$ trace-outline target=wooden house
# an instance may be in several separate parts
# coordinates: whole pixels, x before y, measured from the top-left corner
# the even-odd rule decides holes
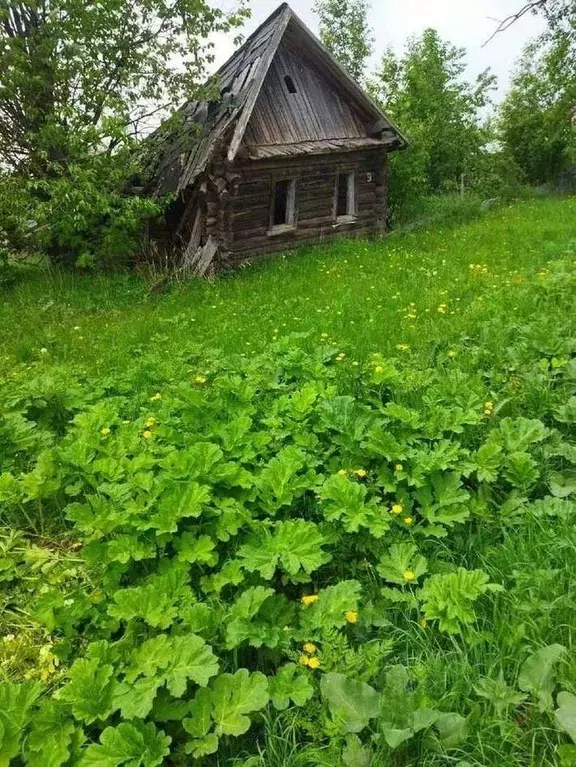
[[[180,109],[180,128],[171,132],[165,126],[158,130],[150,191],[155,194],[176,193],[176,201],[168,212],[164,233],[183,254],[183,267],[202,274],[272,252],[290,249],[297,245],[324,241],[337,235],[364,236],[384,232],[387,213],[387,155],[408,145],[396,127],[286,4],[282,3],[217,72],[221,98],[214,102],[189,102]]]

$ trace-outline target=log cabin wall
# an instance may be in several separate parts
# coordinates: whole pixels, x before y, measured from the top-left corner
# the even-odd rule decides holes
[[[228,252],[222,260],[230,265],[257,255],[290,249],[296,246],[324,241],[340,236],[352,237],[379,234],[385,230],[386,214],[387,156],[381,148],[361,151],[247,161],[237,165],[241,179],[236,191],[230,198],[229,231],[226,244]],[[271,225],[272,200],[276,181],[294,179],[296,183],[294,228],[283,231],[273,231]],[[354,173],[356,213],[353,221],[337,220],[335,208],[336,179],[339,173]]]

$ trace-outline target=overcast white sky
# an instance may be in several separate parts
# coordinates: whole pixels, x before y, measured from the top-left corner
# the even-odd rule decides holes
[[[390,44],[399,52],[408,36],[421,33],[427,27],[435,27],[442,37],[461,47],[465,47],[468,51],[469,73],[472,77],[489,66],[498,77],[499,88],[495,96],[497,100],[504,95],[509,81],[511,70],[525,43],[544,29],[540,20],[530,15],[525,16],[506,32],[499,35],[486,46],[481,48],[496,26],[495,19],[502,19],[522,7],[522,0],[371,0],[370,23],[376,33],[375,54],[371,63],[375,66],[384,48]],[[247,36],[280,4],[280,0],[250,0],[252,16],[243,31]],[[317,34],[317,19],[313,11],[314,0],[290,0],[291,7],[312,30]],[[216,52],[218,67],[230,56],[234,49],[232,40],[235,35],[217,37]],[[220,0],[221,8],[233,7],[233,0]]]

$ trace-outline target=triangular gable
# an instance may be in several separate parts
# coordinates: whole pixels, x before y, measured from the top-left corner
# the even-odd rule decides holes
[[[291,45],[296,38],[323,75],[336,82],[343,101],[353,105],[353,113],[365,115],[368,135],[386,137],[389,149],[404,148],[408,143],[398,129],[347,73],[286,3],[282,3],[246,41],[218,71],[221,88],[221,99],[218,103],[189,102],[180,109],[180,115],[193,127],[191,131],[168,132],[163,126],[152,136],[160,149],[152,173],[156,193],[179,192],[191,185],[206,168],[218,147],[225,143],[229,163],[235,159],[240,149],[257,102],[273,62],[284,41]]]

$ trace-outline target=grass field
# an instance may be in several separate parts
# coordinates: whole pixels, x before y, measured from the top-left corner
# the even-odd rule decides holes
[[[526,201],[490,212],[469,224],[393,235],[378,242],[350,241],[275,258],[213,281],[174,285],[167,293],[147,295],[151,281],[135,276],[30,275],[0,297],[0,764],[156,767],[160,764],[239,765],[254,767],[454,765],[480,767],[576,765],[576,660],[574,655],[576,546],[575,402],[576,199]]]

